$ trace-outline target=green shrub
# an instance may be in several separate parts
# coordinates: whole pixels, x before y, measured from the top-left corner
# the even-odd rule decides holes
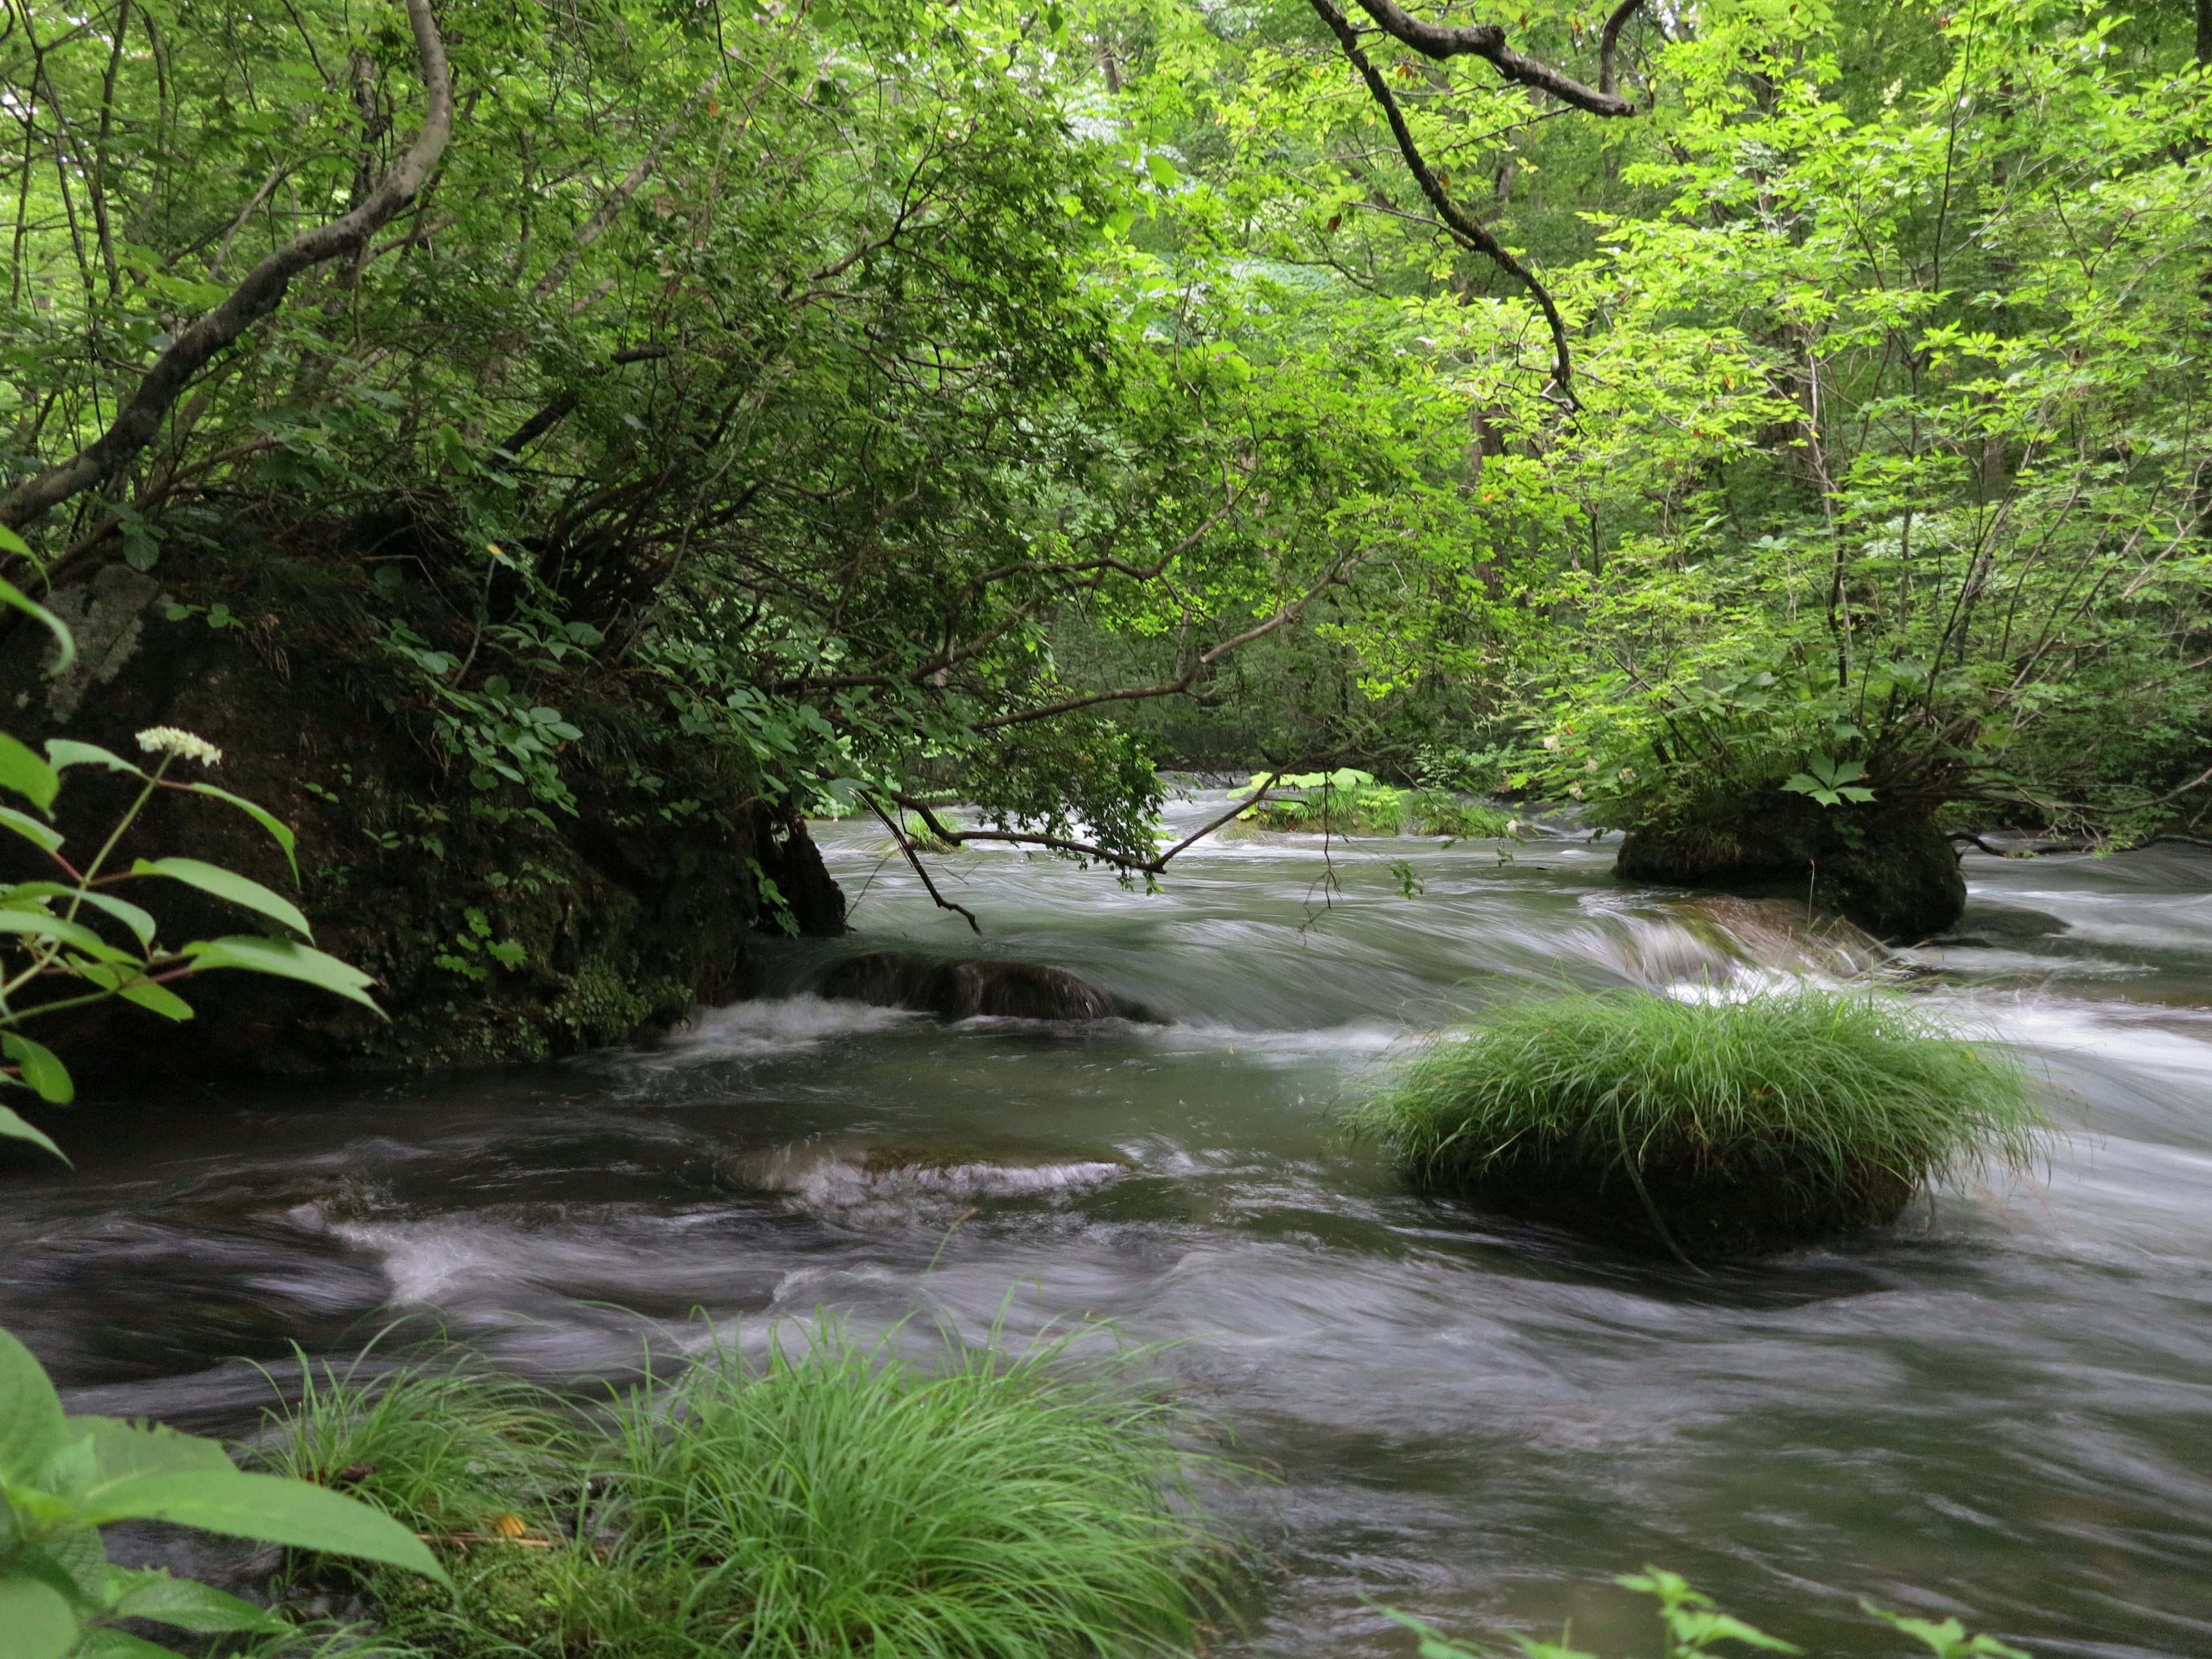
[[[1352,1132],[1381,1142],[1418,1183],[1468,1193],[1508,1212],[1704,1256],[1758,1249],[1893,1220],[1923,1183],[1989,1164],[2023,1168],[2035,1159],[2044,1127],[2015,1060],[1966,1041],[1891,996],[1808,989],[1740,1002],[1688,1002],[1637,991],[1569,995],[1496,1010],[1463,1035],[1431,1042],[1347,1121]]]
[[[545,1522],[550,1507],[574,1482],[569,1472],[579,1461],[588,1461],[588,1443],[559,1398],[520,1382],[471,1370],[416,1369],[379,1376],[357,1364],[343,1371],[306,1364],[302,1356],[303,1391],[297,1406],[281,1415],[258,1456],[276,1472],[298,1479],[358,1491],[419,1534],[449,1535],[493,1527],[501,1516],[517,1514]]]
[[[1191,1504],[1178,1438],[1185,1416],[1141,1387],[1129,1361],[1079,1371],[1061,1340],[1014,1355],[952,1344],[928,1367],[830,1328],[798,1353],[775,1346],[757,1364],[719,1341],[670,1381],[630,1391],[598,1412],[554,1408],[542,1394],[480,1377],[410,1372],[368,1390],[326,1377],[281,1425],[273,1461],[327,1474],[340,1457],[355,1487],[422,1526],[449,1566],[458,1595],[428,1595],[388,1572],[371,1577],[390,1641],[456,1658],[587,1653],[636,1659],[741,1650],[756,1657],[891,1653],[910,1659],[1066,1659],[1069,1655],[1166,1655],[1194,1652],[1225,1559],[1217,1531]]]
[[[1295,792],[1269,795],[1242,817],[1262,829],[1346,836],[1361,834],[1389,836],[1400,835],[1408,821],[1411,793],[1378,783],[1372,775],[1352,768],[1326,774],[1279,775],[1255,774],[1245,793],[1252,793],[1272,776],[1275,788]]]
[[[1410,815],[1418,835],[1459,839],[1502,837],[1510,833],[1511,818],[1506,813],[1480,803],[1465,800],[1448,792],[1422,789],[1411,797]]]

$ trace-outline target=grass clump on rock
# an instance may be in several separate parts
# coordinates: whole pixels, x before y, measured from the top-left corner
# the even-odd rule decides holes
[[[1351,1114],[1350,1128],[1385,1146],[1412,1179],[1430,1188],[1465,1193],[1507,1212],[1703,1258],[1759,1251],[1889,1223],[1929,1181],[1994,1164],[2023,1169],[2035,1159],[2045,1127],[2016,1060],[1969,1042],[1893,996],[1805,989],[1740,1001],[1686,1001],[1638,991],[1572,994],[1498,1009],[1463,1034],[1431,1042],[1379,1094]]]
[[[1224,1579],[1224,1539],[1189,1501],[1181,1411],[1145,1386],[1127,1359],[1097,1368],[1071,1364],[1065,1339],[1014,1354],[948,1342],[931,1365],[830,1327],[794,1352],[775,1344],[757,1359],[719,1342],[677,1375],[595,1406],[524,1400],[514,1384],[471,1376],[405,1374],[367,1389],[323,1387],[278,1427],[271,1460],[324,1466],[350,1453],[347,1486],[423,1525],[459,1588],[457,1595],[379,1571],[365,1583],[385,1644],[399,1652],[459,1659],[587,1654],[634,1659],[741,1651],[757,1659],[896,1655],[902,1659],[1134,1659],[1195,1653]],[[306,1589],[327,1592],[336,1565],[316,1567]]]

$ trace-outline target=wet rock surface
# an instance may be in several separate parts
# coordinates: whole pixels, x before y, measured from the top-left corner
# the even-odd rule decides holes
[[[982,960],[950,960],[887,951],[850,958],[833,966],[814,989],[824,999],[851,1000],[932,1014],[949,1021],[981,1016],[1046,1021],[1085,1021],[1116,1018],[1161,1024],[1165,1019],[1140,1003],[1110,992],[1067,969],[1043,964]]]

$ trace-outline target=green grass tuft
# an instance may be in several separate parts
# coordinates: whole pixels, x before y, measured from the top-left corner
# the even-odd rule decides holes
[[[283,1467],[326,1468],[346,1455],[354,1488],[429,1533],[459,1587],[458,1597],[393,1572],[370,1575],[388,1647],[463,1659],[500,1655],[656,1659],[739,1650],[757,1658],[896,1654],[902,1659],[1062,1659],[1193,1654],[1224,1582],[1224,1540],[1190,1500],[1183,1413],[1143,1384],[1139,1355],[1079,1368],[1064,1337],[1016,1355],[950,1341],[929,1366],[830,1326],[796,1352],[775,1345],[757,1364],[719,1342],[673,1377],[591,1410],[548,1408],[546,1396],[484,1376],[410,1372],[369,1390],[326,1380],[280,1425],[270,1459]]]
[[[1893,996],[1809,989],[1734,1002],[1688,1002],[1637,991],[1569,995],[1493,1010],[1464,1035],[1431,1041],[1374,1097],[1347,1115],[1351,1132],[1382,1145],[1417,1183],[1470,1194],[1513,1213],[1705,1255],[1754,1250],[1887,1222],[1929,1181],[1996,1165],[2024,1170],[2037,1159],[2045,1127],[2016,1059],[1970,1042]]]

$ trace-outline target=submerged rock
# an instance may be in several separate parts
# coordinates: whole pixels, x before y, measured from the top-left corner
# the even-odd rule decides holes
[[[820,996],[933,1014],[949,1021],[982,1016],[1054,1021],[1121,1019],[1163,1024],[1162,1018],[1134,1000],[1117,995],[1065,969],[1029,963],[943,959],[887,951],[852,957],[834,966],[816,988]]]
[[[1823,808],[1806,797],[1774,791],[1703,814],[1636,825],[1626,834],[1614,866],[1621,877],[1638,883],[1713,889],[1753,896],[1787,896],[1809,901],[1814,909],[1840,915],[1884,943],[1913,943],[1945,932],[1956,924],[1966,905],[1966,884],[1953,844],[1926,813],[1911,809]]]

